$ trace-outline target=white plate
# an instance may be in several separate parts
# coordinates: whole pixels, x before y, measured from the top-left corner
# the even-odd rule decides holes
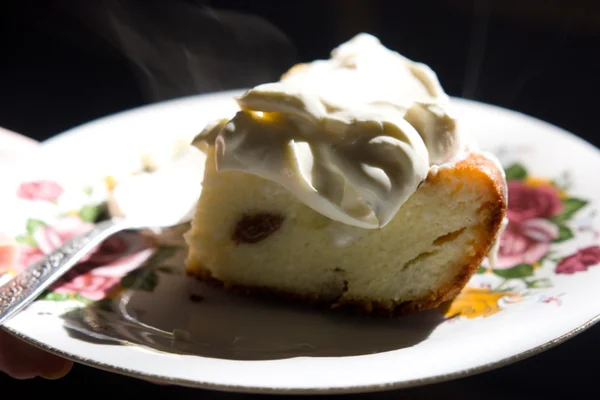
[[[161,238],[160,248],[138,235],[124,235],[111,240],[87,264],[8,323],[7,329],[25,340],[79,362],[123,374],[196,387],[245,392],[278,393],[333,393],[371,391],[437,382],[489,370],[547,349],[595,323],[600,313],[600,239],[596,212],[600,198],[597,174],[600,169],[600,153],[589,144],[553,126],[521,114],[478,103],[454,99],[464,127],[475,135],[484,149],[497,153],[511,178],[511,228],[504,237],[500,269],[492,271],[482,267],[456,301],[448,307],[405,318],[386,320],[369,319],[240,297],[209,288],[182,275],[181,257],[186,253],[177,237],[182,232],[169,232]],[[20,240],[24,264],[87,226],[84,220],[94,216],[106,195],[107,184],[140,168],[142,152],[168,158],[177,140],[189,141],[209,120],[234,110],[233,91],[178,100],[125,112],[84,125],[44,142],[41,157],[11,168],[14,178],[4,178],[0,190],[2,231]]]

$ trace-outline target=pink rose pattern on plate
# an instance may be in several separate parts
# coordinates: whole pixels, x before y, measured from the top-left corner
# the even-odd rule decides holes
[[[589,204],[586,200],[570,196],[568,192],[568,182],[561,184],[553,180],[529,175],[524,166],[520,164],[514,164],[505,168],[509,194],[507,216],[508,224],[502,235],[496,264],[492,266],[486,259],[478,272],[481,279],[474,279],[480,287],[492,292],[504,292],[511,295],[518,294],[522,297],[534,294],[534,289],[546,289],[552,287],[552,281],[547,274],[538,275],[538,270],[545,269],[547,265],[552,265],[554,274],[571,274],[586,271],[591,267],[600,263],[600,247],[597,240],[598,234],[594,229],[588,216],[581,218],[584,208]],[[573,240],[576,233],[590,231],[594,233],[592,242],[586,247],[578,249],[573,254],[557,257],[556,252],[560,250],[560,244]],[[537,296],[541,302],[548,303],[546,294],[542,293]],[[579,242],[586,244],[586,239],[581,235]]]
[[[568,195],[569,182],[559,183],[553,180],[529,175],[524,165],[516,163],[505,168],[509,192],[507,216],[508,224],[502,235],[496,263],[492,266],[487,258],[477,273],[457,298],[444,308],[445,316],[451,320],[458,317],[468,318],[487,317],[527,298],[546,304],[561,305],[560,294],[552,294],[547,289],[552,288],[552,274],[571,274],[587,270],[591,267],[600,263],[600,247],[598,241],[599,233],[594,231],[590,216],[594,215],[594,211],[585,213],[582,209],[587,206],[588,201]],[[577,242],[586,244],[591,236],[593,244],[565,257],[557,257],[554,253],[563,252],[561,244],[570,242],[581,231]],[[587,231],[594,235],[582,235]],[[554,270],[548,271],[552,265]]]
[[[517,282],[529,292],[533,289],[551,287],[551,282],[548,278],[538,279],[536,272],[546,260],[554,264],[554,274],[567,275],[583,272],[600,263],[600,248],[596,240],[588,246],[558,258],[553,253],[554,245],[573,239],[576,232],[593,229],[591,223],[574,231],[571,222],[587,204],[586,200],[568,196],[566,187],[548,179],[529,176],[524,166],[514,164],[505,168],[509,189],[509,207],[507,211],[508,224],[500,241],[497,263],[493,267],[485,260],[476,277],[494,277],[497,281],[484,280],[467,287],[466,291],[475,288],[491,292],[526,295],[510,283]],[[157,283],[159,266],[163,260],[168,259],[173,249],[162,245],[156,246],[146,237],[119,235],[107,240],[57,283],[42,298],[46,300],[77,300],[85,304],[117,296],[121,289],[134,287],[140,290],[153,290]],[[18,244],[12,274],[17,273],[74,236],[90,229],[100,211],[100,206],[84,204],[81,209],[59,216],[50,223],[34,219],[26,220],[24,233],[14,238]],[[28,201],[44,201],[55,204],[65,190],[58,183],[50,181],[23,182],[15,193],[19,198]],[[542,294],[539,301],[543,301],[547,296]]]
[[[18,189],[17,196],[20,198],[31,200],[56,201],[64,191],[61,185],[53,181],[42,180],[38,181],[22,182]]]
[[[48,300],[76,300],[86,303],[103,299],[119,288],[124,277],[144,264],[152,254],[154,242],[148,236],[124,233],[110,238],[83,258],[78,265],[54,284],[41,298]],[[74,237],[91,229],[95,218],[100,212],[100,205],[83,204],[79,210],[75,210],[65,215],[58,215],[49,223],[36,219],[29,218],[25,224],[25,232],[13,239],[16,244],[16,253],[11,266],[5,265],[3,273],[16,274]],[[50,181],[23,182],[19,187],[16,194],[18,198],[28,201],[46,201],[55,204],[65,191],[60,184]]]
[[[572,274],[577,272],[586,271],[589,267],[600,263],[600,246],[594,245],[581,249],[574,254],[563,259],[556,266],[555,272],[561,274]]]
[[[509,223],[506,228],[503,234],[499,251],[497,263],[494,267],[496,269],[507,269],[519,264],[534,264],[540,260],[548,253],[552,241],[559,237],[559,228],[547,220],[538,218],[534,218],[520,222],[515,222],[509,219]]]
[[[514,223],[519,223],[530,220],[548,218],[552,217],[560,213],[565,208],[560,198],[559,190],[551,185],[549,182],[533,182],[533,185],[519,180],[508,181],[509,205],[507,215],[510,221]]]

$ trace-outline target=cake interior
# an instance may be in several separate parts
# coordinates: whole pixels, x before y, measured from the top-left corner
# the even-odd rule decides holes
[[[364,229],[334,221],[306,206],[285,189],[275,183],[253,175],[235,171],[216,172],[214,148],[207,148],[207,161],[203,188],[191,229],[186,235],[189,250],[187,272],[198,277],[220,282],[226,285],[269,290],[327,303],[355,303],[370,307],[374,305],[388,309],[407,303],[416,308],[435,306],[457,294],[490,247],[501,216],[498,193],[485,169],[458,166],[431,174],[388,225],[379,229]]]

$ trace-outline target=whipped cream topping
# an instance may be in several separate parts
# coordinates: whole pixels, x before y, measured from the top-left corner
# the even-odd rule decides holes
[[[367,34],[360,34],[330,52],[332,58],[295,66],[278,82],[259,85],[236,99],[241,109],[233,118],[215,121],[194,139],[193,145],[201,149],[214,144],[216,152],[216,170],[221,171],[234,170],[254,174],[280,184],[308,206],[328,217],[346,224],[371,229],[385,226],[426,177],[432,166],[448,163],[460,156],[466,144],[448,107],[449,98],[444,92],[434,72],[426,65],[412,61],[384,47],[377,38]]]

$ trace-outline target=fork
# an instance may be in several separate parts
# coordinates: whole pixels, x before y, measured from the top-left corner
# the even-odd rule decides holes
[[[201,191],[204,165],[203,154],[194,148],[190,148],[172,162],[153,173],[148,173],[135,176],[117,186],[112,194],[109,204],[116,215],[109,219],[95,224],[91,230],[72,239],[28,267],[22,272],[0,287],[0,327],[9,320],[34,301],[42,293],[78,263],[86,255],[107,238],[124,230],[149,229],[162,229],[189,222]]]

